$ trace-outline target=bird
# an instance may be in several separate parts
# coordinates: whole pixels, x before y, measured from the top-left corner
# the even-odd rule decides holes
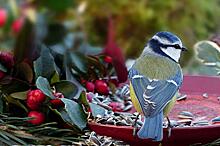
[[[180,39],[174,34],[166,31],[162,31],[157,33],[148,41],[143,50],[141,55],[137,58],[132,66],[129,70],[128,76],[130,84],[130,97],[136,111],[144,116],[144,122],[142,126],[138,132],[137,131],[137,136],[142,139],[151,139],[154,141],[162,141],[163,137],[163,121],[165,116],[168,120],[168,126],[171,126],[168,114],[174,106],[176,99],[177,94],[183,80],[183,75],[181,67],[179,63],[180,58],[183,51],[187,51],[186,47],[184,47]]]

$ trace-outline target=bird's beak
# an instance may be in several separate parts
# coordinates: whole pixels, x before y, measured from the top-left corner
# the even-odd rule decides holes
[[[188,49],[187,48],[183,46],[181,49],[183,51],[188,51]]]

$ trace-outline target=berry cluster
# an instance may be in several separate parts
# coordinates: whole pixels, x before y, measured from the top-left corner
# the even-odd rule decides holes
[[[45,100],[46,98],[46,97],[41,90],[37,89],[36,90],[32,90],[28,92],[27,97],[27,105],[31,111],[29,112],[28,117],[32,117],[35,118],[28,121],[28,122],[32,124],[38,125],[43,123],[45,120],[45,116],[42,112],[38,111],[41,107],[41,106]]]
[[[32,117],[35,118],[28,121],[28,122],[32,124],[38,125],[43,123],[45,120],[45,116],[43,112],[40,112],[40,109],[41,111],[43,105],[46,100],[46,96],[41,90],[37,89],[36,89],[28,92],[27,97],[27,106],[29,107],[30,111],[28,115],[28,117]],[[63,107],[64,105],[64,103],[59,99],[64,97],[62,93],[54,93],[55,99],[52,99],[49,101],[52,107],[54,108]]]
[[[23,25],[24,20],[23,17],[21,17],[16,19],[12,22],[11,27],[11,29],[14,34],[20,33],[19,32],[21,29]],[[0,8],[0,27],[4,27],[5,26],[7,22],[8,16],[7,10],[3,8]]]
[[[81,83],[85,85],[86,90],[88,93],[86,94],[88,102],[92,102],[94,94],[90,94],[90,92],[94,93],[98,93],[98,94],[106,97],[106,98],[110,97],[107,95],[112,95],[110,94],[111,89],[111,85],[115,85],[113,86],[118,87],[119,85],[119,83],[117,79],[116,78],[114,79],[107,76],[108,77],[98,79],[88,80],[90,81],[82,80]],[[116,102],[112,102],[107,106],[111,107],[114,112],[117,111],[122,111],[122,105],[120,103]],[[107,70],[110,65],[111,65],[113,60],[112,59],[110,56],[104,56],[102,59],[104,64]]]

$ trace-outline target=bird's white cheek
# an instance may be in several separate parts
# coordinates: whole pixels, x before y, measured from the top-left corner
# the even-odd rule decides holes
[[[169,47],[167,48],[162,48],[162,51],[173,59],[177,62],[179,61],[181,53],[181,50],[180,49],[176,49],[173,47]]]

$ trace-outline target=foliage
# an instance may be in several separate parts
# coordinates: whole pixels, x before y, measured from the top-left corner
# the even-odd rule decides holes
[[[19,1],[8,1],[4,3],[5,8],[7,11],[7,22],[0,30],[0,48],[5,51],[0,51],[0,112],[4,117],[6,112],[10,114],[6,118],[1,118],[0,135],[0,141],[5,144],[20,144],[25,145],[29,143],[29,139],[33,139],[33,144],[40,144],[48,140],[65,142],[70,143],[87,129],[88,116],[94,116],[105,113],[105,109],[94,103],[90,105],[87,100],[87,95],[85,86],[86,82],[94,83],[99,79],[106,85],[104,90],[108,91],[105,96],[112,96],[119,82],[115,71],[115,67],[112,62],[112,58],[102,53],[102,48],[96,47],[89,44],[82,29],[79,29],[80,26],[75,9],[76,2],[65,0],[60,6],[58,1],[48,1],[42,2],[17,0]],[[41,116],[41,125],[35,125],[27,115],[35,109]],[[21,119],[18,123],[12,121],[14,125],[7,125],[8,119]],[[34,92],[30,95],[30,91],[35,91],[38,89],[44,95],[40,97]],[[29,137],[19,137],[14,130],[18,130],[24,136],[31,136]],[[53,133],[59,133],[56,137],[52,137],[44,134],[49,133]],[[18,25],[13,23],[18,19],[23,21]],[[57,123],[57,125],[52,124],[47,125],[46,122],[53,123]],[[100,91],[97,86],[94,92]],[[42,135],[46,138],[39,139]],[[74,13],[68,13],[72,9]],[[120,64],[124,66],[123,60]],[[105,61],[106,56],[109,60]],[[34,135],[35,131],[38,136]],[[45,122],[43,117],[46,117]]]
[[[216,75],[219,74],[220,74],[220,48],[215,42],[209,41],[202,41],[200,42],[196,43],[194,47],[196,52],[197,58],[198,58],[200,62],[209,67],[215,68],[213,69],[216,71]]]
[[[0,124],[1,124],[0,129],[0,141],[1,145],[5,144],[10,145],[18,145],[39,144],[54,144],[58,145],[63,144],[70,144],[81,140],[80,135],[80,134],[75,133],[75,131],[71,129],[67,129],[59,128],[56,122],[46,123],[41,125],[37,125],[35,126],[27,124],[27,121],[31,118],[11,117],[13,116],[4,115],[0,115],[1,119]],[[73,137],[71,136],[76,135]]]
[[[103,44],[106,42],[106,28],[107,20],[109,16],[113,16],[116,36],[116,40],[119,45],[123,50],[127,58],[133,58],[139,55],[142,49],[146,42],[154,33],[159,31],[164,30],[170,31],[178,35],[182,39],[184,44],[189,48],[193,48],[192,47],[198,40],[207,38],[211,33],[215,33],[219,27],[219,22],[218,20],[220,13],[218,8],[219,4],[218,0],[209,1],[203,0],[193,0],[195,1],[187,0],[180,1],[172,0],[168,0],[164,1],[158,0],[143,0],[139,1],[117,0],[107,1],[98,0],[94,1],[87,1],[87,8],[83,15],[84,20],[88,25],[85,26],[88,33],[88,38],[92,43]],[[189,49],[190,53],[185,54],[182,64],[185,65],[188,61],[193,52]]]

